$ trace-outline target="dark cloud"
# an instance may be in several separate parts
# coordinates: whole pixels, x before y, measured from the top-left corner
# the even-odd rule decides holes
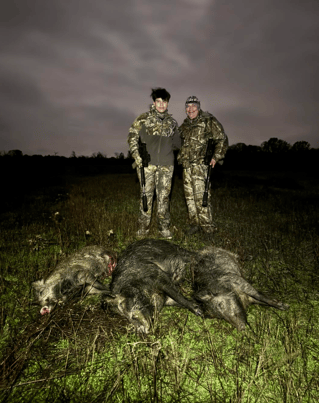
[[[2,4],[0,36],[0,150],[20,149],[25,153],[55,153],[68,156],[73,150],[79,155],[88,155],[100,151],[110,156],[117,152],[127,152],[128,148],[126,139],[129,127],[137,115],[147,110],[149,104],[151,88],[158,86],[166,87],[172,96],[169,109],[180,124],[185,117],[184,102],[189,95],[196,95],[200,98],[203,109],[212,112],[222,123],[232,143],[258,144],[275,136],[290,142],[308,140],[314,148],[319,146],[317,137],[318,115],[319,6],[317,1],[271,0],[224,2],[217,0],[184,0],[152,2],[145,0],[119,0],[112,2],[77,0],[64,1],[32,0],[6,1]]]
[[[10,71],[0,71],[0,84],[1,86],[0,99],[3,104],[7,103],[15,105],[36,104],[41,104],[44,99],[44,95],[34,82],[23,79],[23,77],[18,75],[14,72]]]

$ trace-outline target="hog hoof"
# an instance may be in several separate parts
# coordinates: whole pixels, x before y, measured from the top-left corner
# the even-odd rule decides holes
[[[288,304],[282,303],[280,304],[279,305],[279,309],[282,310],[288,310],[290,307]]]
[[[197,316],[204,317],[203,313],[199,308],[195,308],[195,315]]]

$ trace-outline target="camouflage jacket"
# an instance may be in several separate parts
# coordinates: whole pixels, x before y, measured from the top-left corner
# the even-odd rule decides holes
[[[130,150],[133,157],[138,151],[138,142],[140,137],[142,142],[146,144],[147,151],[150,155],[150,164],[163,166],[164,165],[174,165],[174,156],[173,149],[180,149],[180,139],[177,121],[166,111],[163,113],[159,113],[156,109],[154,105],[151,104],[150,111],[142,114],[136,118],[129,130],[128,141]]]
[[[228,138],[224,131],[223,127],[213,115],[207,112],[200,110],[198,116],[192,120],[187,117],[179,128],[182,144],[179,154],[177,158],[179,163],[183,165],[184,168],[188,168],[192,164],[203,164],[207,146],[208,139],[212,138],[214,141],[214,150],[213,159],[217,162],[222,160],[226,153],[228,146]]]

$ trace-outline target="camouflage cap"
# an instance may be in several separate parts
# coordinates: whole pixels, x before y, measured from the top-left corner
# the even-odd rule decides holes
[[[200,108],[200,103],[199,99],[195,96],[191,96],[189,97],[188,97],[185,103],[185,109],[187,106],[187,104],[197,104],[199,110]]]

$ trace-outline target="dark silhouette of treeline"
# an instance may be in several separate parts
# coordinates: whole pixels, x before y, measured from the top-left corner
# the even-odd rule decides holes
[[[73,151],[70,157],[59,156],[25,155],[19,150],[12,150],[8,152],[0,152],[1,185],[2,195],[0,199],[0,212],[8,210],[24,203],[27,199],[26,195],[35,190],[51,187],[58,189],[66,188],[70,183],[69,178],[75,176],[84,176],[106,174],[133,174],[137,172],[132,167],[133,160],[129,151],[126,157],[123,153],[116,153],[115,157],[109,158],[101,153],[95,153],[89,157],[85,156],[77,156]],[[298,172],[302,171],[314,177],[318,171],[319,159],[319,149],[313,149],[308,142],[299,141],[291,146],[285,141],[276,138],[272,138],[258,146],[246,145],[242,143],[231,145],[227,151],[223,164],[218,164],[214,170],[214,182],[229,170],[235,181],[234,171],[250,171],[253,175],[255,171]],[[175,176],[182,178],[182,167],[178,165],[175,157]]]
[[[0,156],[0,166],[3,173],[16,178],[25,176],[37,178],[39,180],[67,174],[86,175],[92,175],[108,173],[134,173],[132,166],[133,161],[129,151],[126,157],[123,153],[116,153],[116,156],[109,158],[105,155],[101,153],[94,153],[91,157],[83,156],[77,156],[73,151],[70,157],[51,155],[44,156],[40,155],[25,155],[19,150],[12,150],[7,153],[2,152]],[[258,146],[247,145],[243,143],[238,143],[230,146],[228,150],[222,165],[222,169],[227,170],[249,170],[254,171],[258,170],[283,171],[317,171],[319,156],[319,149],[312,149],[307,141],[299,141],[291,145],[285,141],[277,138],[271,138]],[[181,167],[176,164],[176,170],[180,171]]]
[[[269,171],[317,171],[318,167],[319,149],[311,148],[309,143],[305,141],[298,141],[291,146],[288,142],[275,138],[271,138],[264,142],[259,146],[246,145],[242,143],[235,144],[230,146],[227,152],[225,160],[224,169],[234,170]]]

